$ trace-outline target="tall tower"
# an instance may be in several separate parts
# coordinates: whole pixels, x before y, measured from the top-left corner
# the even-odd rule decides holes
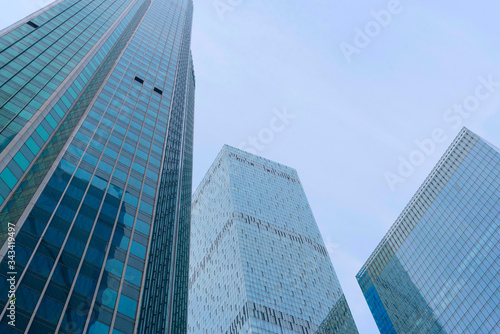
[[[65,0],[56,2],[0,32],[0,291],[0,333],[160,333],[182,333],[186,331],[194,97],[194,77],[190,46],[193,5],[191,0]]]
[[[234,333],[315,333],[321,323],[328,318],[324,333],[358,333],[296,171],[290,168],[225,145],[194,194],[192,208],[191,251],[190,264],[188,332],[193,334]]]
[[[500,331],[499,309],[500,207],[500,151],[472,132],[464,128],[428,177],[357,275],[358,281],[381,333],[496,333]]]

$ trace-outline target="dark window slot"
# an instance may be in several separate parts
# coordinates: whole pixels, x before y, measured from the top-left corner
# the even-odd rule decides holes
[[[160,94],[161,96],[162,94],[162,90],[159,89],[155,87],[154,90],[156,92]]]
[[[39,26],[31,21],[28,21],[27,24],[36,29],[36,28],[40,27]]]
[[[144,83],[144,80],[139,78],[139,77],[136,76],[135,79],[136,81],[142,84]]]

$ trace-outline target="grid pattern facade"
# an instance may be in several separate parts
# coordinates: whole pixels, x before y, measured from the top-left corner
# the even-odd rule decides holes
[[[500,241],[499,237],[500,213],[500,152],[472,132],[464,128],[358,274],[357,278],[381,333],[494,333],[500,331],[500,281],[499,274]]]
[[[356,333],[357,329],[353,319],[350,312],[345,296],[342,296],[336,303],[329,314],[323,321],[316,332],[316,334],[344,333]]]
[[[225,145],[193,196],[189,292],[188,333],[315,333],[320,325],[330,312],[334,313],[339,301],[345,299],[297,174],[293,169]],[[338,317],[352,324],[349,330],[332,330],[327,333],[357,333],[348,305],[344,303],[337,313]]]
[[[10,326],[8,293],[0,295],[0,333],[132,333],[141,328],[141,333],[157,333],[159,328],[168,333],[185,333],[187,314],[187,276],[190,216],[186,211],[191,199],[192,144],[194,107],[194,76],[190,48],[190,39],[193,8],[191,0],[64,0],[51,5],[2,32],[0,36],[0,233],[0,288],[8,291],[9,258],[8,253],[8,223],[15,225],[16,327]],[[160,268],[154,255],[160,250],[165,251]],[[151,284],[160,269],[162,281]],[[155,298],[160,293],[169,303],[161,303]],[[162,238],[152,238],[156,231],[163,231]]]

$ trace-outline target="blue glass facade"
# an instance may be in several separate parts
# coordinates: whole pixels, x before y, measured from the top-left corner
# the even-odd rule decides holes
[[[185,332],[187,317],[187,298],[194,101],[194,76],[190,45],[193,5],[191,0],[64,0],[55,3],[0,33],[0,206],[0,292],[0,333],[130,333]],[[15,237],[15,268],[9,267],[9,237]],[[15,300],[8,295],[10,272],[15,272]],[[15,328],[10,322],[8,306],[15,303]]]
[[[464,128],[358,274],[358,281],[381,333],[500,333],[500,262],[500,151],[469,130]]]
[[[225,145],[193,195],[189,284],[188,333],[198,334],[229,333],[315,333],[323,321],[320,333],[358,333],[296,171],[290,168]]]

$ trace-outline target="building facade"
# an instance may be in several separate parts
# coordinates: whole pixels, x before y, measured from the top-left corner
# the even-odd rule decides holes
[[[159,333],[182,333],[186,332],[194,98],[194,76],[190,45],[193,5],[191,0],[63,0],[54,3],[0,32],[0,292],[0,333]]]
[[[357,333],[352,317],[296,171],[285,166],[225,145],[193,195],[190,260],[188,333],[198,334],[229,333],[315,333],[325,318],[339,319],[328,333]]]
[[[500,150],[470,131],[464,128],[420,188],[358,274],[357,279],[381,333],[500,333],[500,280],[499,276],[500,240]]]

